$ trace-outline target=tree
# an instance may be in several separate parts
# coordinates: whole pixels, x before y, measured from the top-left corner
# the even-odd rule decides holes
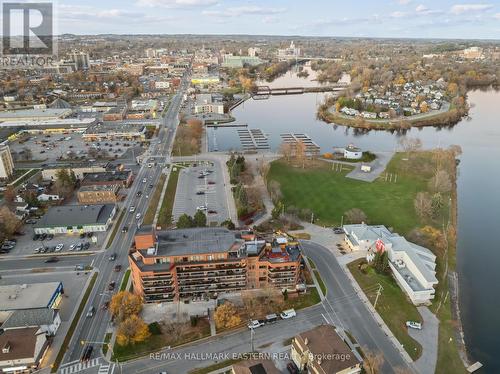
[[[234,305],[228,302],[226,302],[220,306],[215,309],[214,318],[217,328],[231,328],[236,326],[241,323],[241,319],[237,312],[237,311]]]
[[[378,374],[382,372],[381,369],[384,362],[384,359],[382,353],[378,352],[379,353],[374,353],[369,350],[365,347],[363,350],[364,353],[363,368],[367,374]]]
[[[345,219],[347,223],[356,224],[364,222],[367,222],[367,217],[366,215],[361,209],[357,208],[352,208],[344,213]]]
[[[117,330],[117,343],[120,345],[127,345],[132,343],[136,343],[144,341],[151,335],[148,326],[138,315],[132,315],[120,323]]]
[[[230,230],[234,230],[236,227],[233,221],[229,219],[227,219],[221,223],[221,226],[227,227]]]
[[[450,191],[452,187],[451,179],[449,175],[446,171],[442,170],[437,170],[436,172],[429,182],[429,187],[431,191],[444,193]]]
[[[0,209],[0,224],[1,222],[4,237],[11,237],[16,231],[20,227],[21,222],[13,212],[6,206],[2,206]]]
[[[271,199],[276,202],[281,200],[282,198],[281,186],[279,182],[275,180],[271,180],[269,184],[269,191]]]
[[[113,295],[110,304],[110,312],[118,321],[122,321],[128,318],[133,315],[138,315],[142,309],[142,301],[140,297],[128,291],[121,291]]]
[[[433,194],[431,198],[432,215],[435,217],[438,215],[444,204],[442,195],[440,195],[442,194],[438,192],[434,194]]]
[[[177,228],[189,228],[194,227],[194,222],[192,217],[186,214],[184,214],[180,216],[177,222]]]
[[[390,268],[389,269],[388,255],[386,251],[377,251],[374,260],[373,265],[377,273],[383,274],[387,274],[388,273]]]
[[[193,218],[193,223],[195,227],[206,227],[207,223],[207,217],[203,211],[199,210],[197,210]]]
[[[428,193],[426,192],[418,192],[414,200],[414,205],[417,215],[422,219],[423,219],[432,215],[432,202],[430,197]]]
[[[7,205],[11,207],[12,207],[14,200],[16,197],[16,193],[15,189],[12,185],[8,185],[6,188],[6,190],[4,192],[4,200]]]
[[[286,142],[282,142],[280,146],[279,151],[283,156],[286,160],[288,162],[289,162],[292,155],[292,149],[291,144]]]
[[[305,168],[305,164],[307,155],[307,150],[306,145],[303,141],[299,140],[296,142],[295,151],[295,155],[298,161],[302,164],[302,168]]]

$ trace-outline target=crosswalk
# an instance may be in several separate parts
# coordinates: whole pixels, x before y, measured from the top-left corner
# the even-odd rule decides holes
[[[101,362],[101,358],[95,358],[86,362],[81,362],[71,363],[59,369],[59,374],[71,374],[83,372],[89,369],[98,368],[98,374],[112,374],[114,370],[114,364],[110,364],[105,362]]]

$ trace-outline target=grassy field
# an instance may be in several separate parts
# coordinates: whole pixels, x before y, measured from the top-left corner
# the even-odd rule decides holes
[[[289,164],[283,161],[272,162],[267,181],[277,180],[280,184],[284,202],[287,207],[293,206],[302,209],[312,209],[316,218],[316,223],[320,225],[340,225],[343,214],[350,209],[359,208],[365,212],[370,223],[385,224],[403,235],[422,223],[415,213],[414,204],[415,197],[418,192],[427,190],[427,181],[431,176],[432,170],[416,170],[405,167],[405,160],[408,156],[403,153],[397,153],[388,165],[387,172],[397,175],[397,183],[386,182],[380,178],[372,183],[363,182],[344,177],[349,173],[350,169],[337,172],[331,170],[331,163],[318,161],[314,166],[303,169]],[[413,164],[420,158],[427,160],[431,158],[430,153],[415,154]],[[441,217],[435,222],[442,222]]]
[[[172,168],[168,181],[167,187],[165,193],[164,198],[161,204],[157,225],[166,228],[172,224],[172,213],[175,197],[180,168]]]
[[[380,284],[384,288],[378,300],[376,308],[377,311],[401,344],[402,344],[412,359],[415,360],[421,355],[422,349],[421,345],[408,335],[407,328],[405,324],[407,320],[423,322],[415,306],[408,302],[405,295],[392,277],[388,275],[377,274],[371,267],[368,267],[365,275],[357,266],[365,260],[357,260],[348,265],[350,271],[373,305],[378,291],[376,285]]]
[[[161,174],[159,181],[153,194],[151,197],[150,202],[144,217],[143,223],[146,225],[150,225],[153,223],[156,212],[162,191],[166,180],[166,174]]]
[[[96,281],[98,274],[94,273],[92,277],[89,285],[85,292],[83,298],[73,319],[66,335],[59,351],[54,362],[51,367],[51,373],[56,373],[60,365],[70,341],[83,312],[84,308]]]
[[[127,269],[122,280],[120,287],[120,291],[125,291],[125,289],[127,285],[130,275],[131,271],[130,269]]]
[[[113,352],[114,354],[113,360],[124,361],[132,359],[161,349],[167,346],[173,347],[191,342],[206,337],[210,335],[210,326],[208,320],[200,318],[196,326],[191,326],[189,321],[176,331],[170,333],[161,331],[158,327],[158,323],[153,323],[149,325],[151,335],[146,341],[134,344],[130,344],[125,346],[115,344]]]

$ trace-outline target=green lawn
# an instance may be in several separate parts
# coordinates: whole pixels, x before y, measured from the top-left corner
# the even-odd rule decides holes
[[[165,228],[172,224],[172,211],[175,198],[176,191],[177,185],[180,169],[179,167],[173,167],[169,177],[167,187],[165,193],[164,198],[161,204],[157,225]]]
[[[120,287],[120,291],[125,291],[125,289],[127,285],[130,275],[131,271],[130,269],[127,269],[122,280]]]
[[[108,343],[110,342],[112,335],[112,333],[106,333],[104,339],[104,343],[106,344],[103,344],[102,349],[103,355],[106,355],[109,348]]]
[[[143,223],[146,225],[150,225],[153,223],[156,212],[162,191],[166,180],[166,174],[161,174],[159,181],[153,194],[151,197],[149,205],[144,217]]]
[[[323,281],[321,276],[318,270],[314,270],[314,273],[318,282],[319,285],[324,296],[326,296],[327,290],[326,286]]]
[[[305,308],[317,304],[322,301],[316,288],[317,287],[309,287],[306,294],[302,294],[297,297],[289,297],[285,302],[283,309],[290,309],[292,308],[297,310]]]
[[[281,160],[272,162],[267,181],[275,180],[280,183],[283,199],[286,207],[294,206],[301,209],[312,209],[316,218],[316,223],[320,225],[340,225],[343,214],[350,209],[359,208],[366,213],[369,223],[384,224],[403,234],[422,224],[416,215],[414,207],[414,199],[418,192],[427,190],[427,181],[432,171],[408,169],[404,168],[406,154],[398,153],[389,164],[387,168],[388,172],[398,174],[397,183],[390,183],[379,179],[371,183],[354,180],[345,177],[351,169],[338,172],[331,170],[332,166],[329,162],[317,162],[315,166],[306,168],[295,167]],[[414,157],[423,157],[429,160],[430,155],[426,153]]]
[[[91,292],[93,288],[97,278],[98,274],[94,273],[92,277],[89,285],[84,294],[83,298],[73,319],[66,335],[59,351],[54,362],[51,366],[51,373],[57,372],[65,353],[68,346],[70,342],[75,329],[80,319]]]
[[[376,308],[377,311],[398,340],[403,346],[413,360],[415,360],[421,356],[422,348],[419,343],[409,336],[405,323],[409,320],[422,322],[421,317],[416,308],[406,297],[402,290],[391,276],[376,273],[373,268],[368,267],[366,273],[363,273],[358,266],[364,259],[351,262],[348,267],[352,274],[373,305],[376,298],[377,290],[377,285],[380,284],[383,288],[378,300]]]

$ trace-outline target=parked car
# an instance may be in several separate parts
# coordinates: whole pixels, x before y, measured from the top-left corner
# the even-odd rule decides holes
[[[84,266],[83,264],[78,264],[76,265],[75,266],[75,271],[83,271],[85,267]]]
[[[42,240],[40,241],[46,240],[47,236],[48,235],[44,233],[40,235],[39,240]]]
[[[271,314],[267,315],[265,320],[267,324],[268,323],[274,323],[278,320],[278,316],[277,315],[273,313],[274,314]]]
[[[55,251],[61,251],[63,249],[64,245],[63,243],[59,243],[55,248]]]
[[[48,258],[45,262],[46,263],[55,263],[59,261],[58,257],[52,257]]]
[[[54,234],[47,234],[47,240],[52,240],[54,238]]]
[[[281,318],[283,319],[287,319],[292,318],[296,316],[296,313],[294,309],[287,309],[289,310],[284,310],[280,315]]]
[[[208,214],[217,214],[217,211],[212,209],[210,209],[209,211],[208,209]]]
[[[334,227],[333,230],[335,234],[344,234],[345,232],[343,228],[341,227]]]
[[[36,224],[37,222],[37,220],[35,219],[28,219],[24,222],[27,224]]]
[[[75,248],[76,251],[78,251],[82,250],[83,246],[83,245],[82,243],[78,243]]]
[[[195,209],[199,210],[204,211],[208,209],[205,205],[200,205],[202,206],[199,206]]]
[[[419,330],[423,329],[422,328],[422,324],[419,322],[411,321],[407,321],[406,324],[407,327]]]
[[[203,195],[206,193],[203,191],[198,191],[197,190],[196,195]]]
[[[139,198],[142,194],[142,191],[139,190],[139,192],[138,190],[136,194]]]
[[[68,249],[69,251],[73,251],[75,249],[76,245],[75,244],[71,244]]]
[[[39,234],[34,234],[32,238],[33,241],[35,241],[39,240],[40,236]]]
[[[137,221],[138,220],[141,218],[141,213],[137,213],[135,217]]]
[[[298,374],[299,372],[298,368],[294,362],[289,362],[287,365],[287,369],[290,374]]]
[[[260,327],[265,325],[264,321],[258,320],[253,320],[249,322],[248,327],[250,329],[252,329]]]
[[[89,249],[91,244],[89,243],[91,242],[85,242],[83,245],[83,249],[85,250]]]

